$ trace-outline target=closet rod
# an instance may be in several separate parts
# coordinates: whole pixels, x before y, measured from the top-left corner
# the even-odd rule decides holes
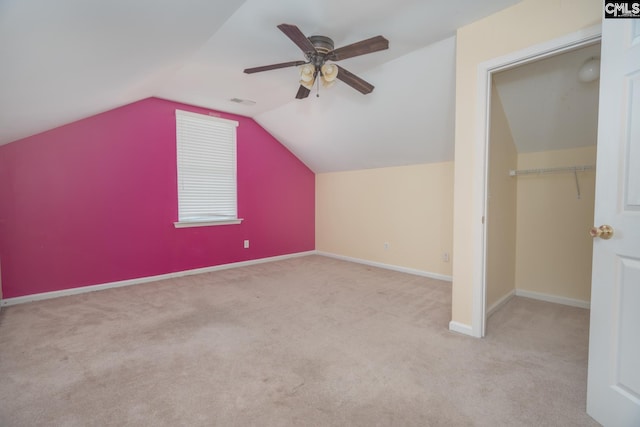
[[[542,174],[565,173],[570,172],[572,173],[584,171],[591,170],[595,169],[595,165],[581,165],[579,166],[570,166],[566,167],[546,168],[530,169],[516,170],[510,170],[509,173],[510,176],[526,175],[535,174]]]

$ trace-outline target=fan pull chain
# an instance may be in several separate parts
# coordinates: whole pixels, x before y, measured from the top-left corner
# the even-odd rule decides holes
[[[316,97],[319,98],[319,80],[321,79],[316,78]]]

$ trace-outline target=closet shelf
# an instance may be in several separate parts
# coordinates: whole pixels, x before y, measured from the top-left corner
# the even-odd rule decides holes
[[[509,173],[510,176],[528,175],[535,174],[543,174],[566,173],[572,173],[590,170],[594,170],[596,165],[581,165],[579,166],[570,166],[564,167],[546,168],[530,169],[514,170],[510,170]]]
[[[581,199],[581,191],[577,173],[582,171],[593,170],[595,169],[595,165],[582,165],[578,166],[569,166],[565,167],[545,168],[532,169],[514,170],[509,170],[509,176],[532,175],[550,174],[563,173],[573,173],[575,178],[576,191],[577,195],[577,199]]]

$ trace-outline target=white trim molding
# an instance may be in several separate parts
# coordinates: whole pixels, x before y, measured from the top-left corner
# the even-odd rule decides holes
[[[487,313],[486,308],[486,223],[485,219],[486,213],[488,160],[491,90],[492,73],[501,71],[598,42],[601,37],[601,24],[591,27],[539,44],[480,63],[477,68],[477,94],[474,153],[475,160],[474,184],[473,225],[473,266],[472,293],[473,297],[472,306],[472,327],[475,337],[483,337],[485,333]]]
[[[421,270],[388,264],[367,260],[320,251],[316,251],[316,254],[340,260],[362,264],[394,271],[440,280],[445,281],[452,282],[452,276],[429,272]]]
[[[519,289],[515,291],[515,295],[519,297],[523,297],[554,303],[575,307],[590,309],[590,301],[581,300],[565,297],[530,291]]]
[[[492,304],[490,308],[487,309],[487,319],[494,313],[504,306],[507,303],[515,296],[517,295],[516,290],[512,290],[497,301],[493,304]]]
[[[471,326],[458,322],[454,321],[450,321],[449,326],[449,330],[455,332],[473,337],[475,337]]]
[[[302,252],[239,262],[225,264],[158,275],[107,283],[73,288],[55,291],[28,295],[17,297],[3,299],[0,306],[9,306],[31,302],[85,293],[120,287],[135,285],[174,278],[217,271],[277,261],[306,256],[315,254],[315,251]]]
[[[205,226],[209,226],[232,225],[239,224],[244,220],[239,218],[239,219],[220,220],[202,221],[182,221],[174,222],[174,227],[177,228],[202,227]]]
[[[586,309],[590,309],[590,301],[581,300],[565,297],[520,289],[516,289],[509,292],[492,305],[487,311],[487,319],[511,300],[514,296],[533,299],[553,303]]]

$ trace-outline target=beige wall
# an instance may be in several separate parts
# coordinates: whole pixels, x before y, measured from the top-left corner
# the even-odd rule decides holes
[[[574,174],[570,173],[563,174],[518,176],[517,181],[518,200],[517,221],[516,286],[518,290],[530,291],[590,302],[592,250],[592,239],[587,233],[593,222],[595,187],[595,171],[577,172],[581,198],[577,199],[577,191]],[[534,153],[521,153],[518,157],[518,169],[528,169],[595,164],[596,156],[596,147],[591,147]]]
[[[473,269],[475,261],[480,254],[475,253],[474,228],[481,219],[474,217],[474,207],[482,195],[474,193],[476,126],[478,65],[483,62],[515,52],[534,45],[549,41],[571,33],[601,23],[602,2],[598,0],[525,0],[517,5],[457,30],[456,76],[456,98],[454,223],[454,253],[452,303],[452,320],[460,324],[471,326],[472,320],[473,282]]]
[[[321,174],[316,174],[316,249],[320,251],[442,275],[451,276],[453,259],[446,263],[441,256],[444,252],[451,254],[452,245],[453,195],[453,162],[438,163]]]
[[[508,175],[508,171],[517,167],[518,155],[504,110],[494,85],[492,89],[488,179],[486,254],[486,306],[488,310],[501,299],[515,290],[516,276],[516,231],[517,181]]]

